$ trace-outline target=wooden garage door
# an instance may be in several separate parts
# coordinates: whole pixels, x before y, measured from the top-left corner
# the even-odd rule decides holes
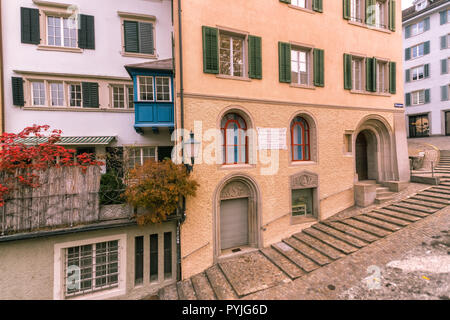
[[[241,199],[222,200],[220,210],[220,230],[221,248],[222,250],[245,245],[248,245],[248,198],[239,198]]]

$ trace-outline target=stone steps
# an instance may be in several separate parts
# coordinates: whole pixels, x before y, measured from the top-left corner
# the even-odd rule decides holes
[[[402,219],[398,219],[394,217],[388,215],[384,215],[383,213],[374,212],[370,212],[366,214],[369,217],[385,222],[396,225],[400,227],[403,227],[408,225],[411,223]]]
[[[216,264],[206,270],[205,273],[217,298],[220,300],[233,300],[237,299],[237,295],[221,270],[218,264]]]
[[[363,241],[356,237],[352,236],[340,231],[334,229],[322,223],[318,223],[314,225],[311,227],[326,233],[348,244],[358,248],[362,248],[368,244],[368,242]]]
[[[293,237],[298,240],[302,242],[316,250],[333,260],[336,260],[345,256],[345,254],[326,244],[321,241],[302,232],[299,233],[295,234],[294,233]]]
[[[376,209],[373,211],[387,216],[388,216],[400,219],[411,222],[415,222],[421,220],[421,218],[419,217],[396,211],[389,210],[385,208],[381,208],[383,209]]]
[[[361,240],[366,242],[371,243],[379,239],[379,237],[372,234],[353,227],[342,223],[340,222],[331,222],[323,221],[322,223],[327,226],[336,230],[344,233]]]
[[[196,275],[192,277],[191,281],[198,300],[216,300],[216,296],[206,275],[203,271],[202,273]]]
[[[185,280],[184,280],[177,283],[177,287],[178,297],[179,300],[197,300],[197,296],[196,295],[190,278]]]
[[[449,205],[449,202],[443,199],[436,198],[430,197],[426,195],[419,194],[411,198],[416,199],[428,202],[432,202],[447,205],[445,206]]]
[[[309,228],[304,230],[303,231],[303,232],[312,237],[313,237],[329,246],[345,254],[349,254],[356,251],[359,248],[357,248],[326,233],[314,228]]]
[[[306,273],[282,254],[272,247],[268,247],[261,250],[262,254],[292,279],[295,279],[305,274]]]
[[[279,242],[271,246],[276,250],[305,272],[308,273],[318,268],[321,266],[310,259],[300,253],[292,247],[284,242]]]
[[[406,203],[402,201],[393,204],[393,206],[401,207],[412,210],[429,214],[433,213],[437,211],[437,209],[432,208],[414,204]]]
[[[381,238],[386,236],[390,234],[391,232],[360,221],[356,219],[350,218],[351,219],[346,219],[341,222],[344,223],[350,226],[363,231],[371,234]]]
[[[445,206],[446,205],[437,203],[429,202],[424,201],[411,198],[409,199],[402,200],[404,201],[402,202],[409,203],[419,205],[432,208],[441,209],[445,207]]]
[[[374,226],[388,231],[393,232],[397,231],[401,229],[399,226],[372,218],[366,215],[360,215],[353,217],[353,218],[357,220],[368,224]]]
[[[395,203],[383,209],[388,209],[394,211],[407,214],[421,218],[427,217],[429,215],[426,213],[424,213],[420,211],[408,209],[408,207],[407,205],[403,205],[405,206]]]

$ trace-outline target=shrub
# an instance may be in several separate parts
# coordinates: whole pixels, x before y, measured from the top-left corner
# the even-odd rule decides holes
[[[125,189],[125,185],[122,180],[119,176],[115,171],[111,171],[102,175],[100,181],[100,187],[99,191],[100,199],[100,205],[104,205],[121,204],[125,202],[123,195]]]

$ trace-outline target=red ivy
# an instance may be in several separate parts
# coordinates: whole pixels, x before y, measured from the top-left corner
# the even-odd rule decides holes
[[[91,154],[84,153],[75,157],[75,150],[68,149],[56,144],[60,141],[62,130],[50,130],[49,125],[34,125],[23,129],[19,134],[9,133],[3,133],[0,137],[0,172],[8,173],[12,177],[0,182],[0,207],[4,205],[5,198],[10,192],[14,190],[14,186],[20,185],[35,188],[40,187],[39,180],[39,173],[53,167],[57,168],[62,167],[75,166],[80,167],[84,173],[89,166],[98,166],[104,164],[93,159]],[[46,142],[35,145],[26,145],[17,141],[19,139],[29,138],[30,137],[44,137],[48,138]],[[23,174],[16,176],[19,169]]]

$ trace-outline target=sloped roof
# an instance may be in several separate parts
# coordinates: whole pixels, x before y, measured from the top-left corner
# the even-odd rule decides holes
[[[137,69],[159,70],[173,70],[173,59],[164,59],[162,60],[150,61],[142,63],[136,64],[127,65],[125,66],[128,70],[128,68]]]
[[[443,4],[449,2],[450,4],[450,0],[429,0],[428,3],[427,7],[422,10],[418,11],[415,10],[415,6],[414,5],[402,11],[402,21],[405,21],[410,19],[418,15],[431,10]]]

